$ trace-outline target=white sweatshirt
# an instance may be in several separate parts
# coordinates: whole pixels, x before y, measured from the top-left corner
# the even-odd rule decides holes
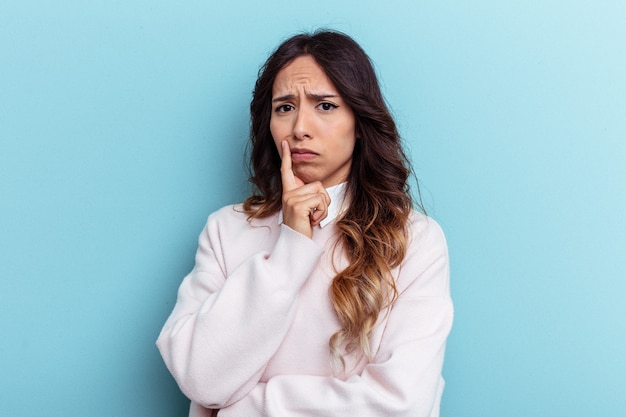
[[[346,374],[333,375],[328,341],[340,327],[328,295],[329,286],[336,273],[348,264],[340,250],[333,251],[338,232],[334,222],[315,229],[311,239],[280,223],[277,215],[249,223],[240,206],[228,206],[212,214],[200,236],[195,266],[180,286],[176,304],[156,342],[166,364],[182,391],[192,401],[189,417],[245,417],[268,416],[311,417],[381,416],[388,417],[434,417],[439,415],[439,406],[444,384],[441,374],[446,340],[453,320],[453,309],[449,288],[449,263],[444,235],[435,221],[417,212],[410,215],[410,239],[407,253],[402,265],[393,271],[399,295],[391,308],[382,312],[370,338],[373,357],[371,362],[346,356]]]

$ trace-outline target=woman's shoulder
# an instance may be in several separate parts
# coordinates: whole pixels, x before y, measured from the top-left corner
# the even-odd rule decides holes
[[[233,221],[231,220],[239,221],[242,219],[246,220],[248,216],[243,208],[243,206],[240,202],[239,204],[232,204],[224,206],[211,213],[209,216],[209,221]]]
[[[406,296],[415,297],[428,296],[449,297],[449,266],[447,242],[443,230],[437,221],[421,212],[413,211],[409,217],[408,230],[409,238],[407,250],[401,269],[402,272],[399,277],[397,284],[398,291]]]
[[[208,217],[207,226],[217,226],[221,228],[235,228],[261,226],[269,226],[278,224],[278,214],[259,219],[249,217],[251,213],[250,213],[245,210],[242,203],[238,203],[225,206],[211,213]]]
[[[442,240],[445,245],[445,236],[442,228],[436,220],[424,213],[415,209],[413,209],[410,214],[408,220],[408,227],[409,233],[413,238],[420,237],[430,236],[430,238]]]
[[[447,257],[448,246],[446,237],[443,229],[435,219],[419,211],[413,210],[408,220],[408,253],[420,253],[422,256],[430,254],[436,257],[441,256]]]

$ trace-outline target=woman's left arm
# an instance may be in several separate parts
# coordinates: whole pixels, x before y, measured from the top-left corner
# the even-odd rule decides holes
[[[401,417],[431,417],[439,415],[439,405],[444,383],[441,376],[446,342],[453,320],[453,309],[449,288],[449,264],[445,239],[439,226],[431,219],[421,217],[412,223],[413,238],[398,277],[399,295],[390,310],[383,332],[380,346],[373,359],[359,375],[354,375],[344,381],[339,378],[292,374],[275,376],[265,383],[259,383],[245,398],[218,412],[219,417],[251,416],[330,417],[343,417],[347,415]]]

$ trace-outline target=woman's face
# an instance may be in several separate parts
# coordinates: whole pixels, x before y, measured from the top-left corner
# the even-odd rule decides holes
[[[323,70],[311,56],[300,56],[279,71],[273,84],[270,129],[275,143],[280,154],[282,140],[288,141],[291,152],[293,173],[305,183],[320,181],[326,188],[346,181],[350,170],[355,142],[355,118],[351,109],[344,101]]]

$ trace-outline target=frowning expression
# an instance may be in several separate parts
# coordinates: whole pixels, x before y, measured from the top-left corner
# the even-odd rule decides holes
[[[353,112],[340,95],[324,71],[311,56],[306,55],[297,58],[278,72],[273,85],[272,96],[272,110],[270,128],[275,143],[280,153],[282,140],[287,140],[290,147],[294,174],[305,183],[321,181],[325,188],[346,181],[350,170],[356,140],[355,133],[355,118]]]

